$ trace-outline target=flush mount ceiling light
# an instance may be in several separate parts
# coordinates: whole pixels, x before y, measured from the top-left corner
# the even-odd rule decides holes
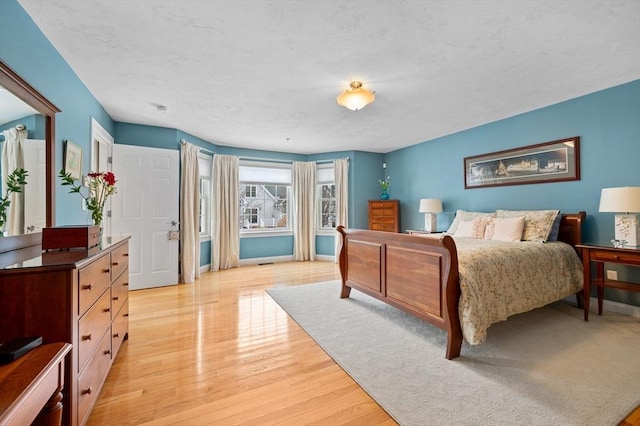
[[[346,90],[336,98],[338,104],[354,111],[360,110],[375,100],[375,92],[370,91],[362,87],[362,83],[359,81],[354,81],[350,83],[350,89]]]

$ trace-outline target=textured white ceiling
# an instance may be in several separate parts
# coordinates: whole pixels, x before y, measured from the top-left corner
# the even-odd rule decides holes
[[[239,1],[190,0],[18,0],[114,120],[175,128],[220,145],[300,153],[312,153],[347,150],[387,152],[640,78],[640,0],[569,1],[521,0],[467,1],[326,1],[247,0]],[[357,113],[338,106],[334,98],[356,78],[376,93],[376,101]],[[169,109],[162,114],[155,109],[160,103]]]

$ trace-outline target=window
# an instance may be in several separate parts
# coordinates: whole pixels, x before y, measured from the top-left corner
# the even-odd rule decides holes
[[[201,153],[198,158],[199,164],[200,186],[199,219],[199,231],[201,239],[207,239],[211,236],[212,194],[211,169],[212,167],[212,156],[206,155]]]
[[[318,195],[318,208],[319,216],[318,224],[320,230],[328,230],[335,229],[336,225],[336,206],[334,169],[333,164],[320,164],[317,169],[317,177],[318,185],[317,189]]]
[[[290,225],[288,208],[291,191],[291,165],[287,164],[241,161],[239,171],[240,218],[239,223],[242,232],[270,231],[290,231]]]

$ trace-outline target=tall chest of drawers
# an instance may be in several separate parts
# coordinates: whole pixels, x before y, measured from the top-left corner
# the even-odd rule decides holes
[[[399,200],[369,200],[369,229],[374,230],[393,232],[397,233],[400,232],[399,217]]]
[[[85,424],[113,362],[123,342],[128,336],[128,284],[129,280],[128,261],[129,252],[128,237],[113,239],[110,244],[104,244],[100,249],[60,251],[47,252],[21,262],[0,268],[0,334],[0,342],[24,336],[42,336],[44,343],[63,341],[72,344],[72,349],[65,362],[65,386],[63,390],[63,424],[76,426]]]

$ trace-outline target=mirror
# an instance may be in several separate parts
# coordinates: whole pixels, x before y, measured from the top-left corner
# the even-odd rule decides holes
[[[25,167],[29,173],[27,180],[28,184],[25,188],[25,197],[28,187],[32,184],[39,197],[40,205],[44,205],[44,226],[53,226],[55,222],[54,212],[55,178],[54,140],[55,114],[60,110],[50,102],[5,64],[0,61],[0,86],[5,89],[15,97],[16,103],[31,109],[23,115],[24,120],[30,119],[27,125],[27,133],[30,138],[32,136],[44,140],[44,172],[43,181],[37,180],[30,181],[33,174],[38,174],[34,169],[33,173]],[[33,241],[33,238],[22,238],[18,234],[6,237],[0,237],[0,252],[15,249],[14,245],[21,245],[25,240]],[[29,114],[32,109],[35,113]]]
[[[26,181],[21,193],[16,196],[11,196],[12,200],[7,212],[6,222],[0,232],[4,231],[4,236],[10,236],[33,232],[40,232],[46,225],[45,191],[46,171],[45,117],[0,85],[0,185],[2,196],[6,195],[8,174],[19,168],[25,169],[28,174]],[[20,145],[21,149],[13,149]]]

